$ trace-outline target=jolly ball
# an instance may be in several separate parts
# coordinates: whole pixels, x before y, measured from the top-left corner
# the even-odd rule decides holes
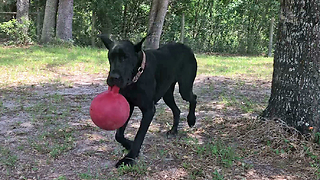
[[[119,90],[120,88],[116,86],[112,86],[114,87],[109,87],[108,90],[98,95],[92,100],[90,108],[90,114],[91,118],[94,123],[94,124],[103,129],[108,130],[114,130],[119,128],[124,125],[129,116],[130,110],[129,104],[128,103],[126,99],[120,94],[119,95]]]

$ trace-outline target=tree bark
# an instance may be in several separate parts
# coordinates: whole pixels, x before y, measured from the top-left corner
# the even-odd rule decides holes
[[[40,28],[41,20],[41,11],[39,6],[37,9],[36,20],[36,24],[37,32],[36,30],[37,38],[37,42],[41,41],[40,40],[41,34],[41,26]]]
[[[274,24],[275,19],[273,17],[270,22],[270,27],[269,36],[269,40],[268,53],[268,57],[271,57],[272,56],[272,52],[273,38]]]
[[[44,18],[42,31],[41,40],[42,43],[47,43],[51,41],[55,34],[56,21],[57,11],[58,0],[47,0],[46,2],[45,13]]]
[[[29,26],[27,25],[29,20],[29,0],[17,0],[17,4],[16,2],[17,8],[17,13],[16,17],[18,22],[22,24],[25,24],[24,28],[23,26],[22,33],[23,33],[25,37],[27,37]]]
[[[95,25],[96,27],[96,15],[95,11],[92,11],[91,24],[91,43],[92,47],[95,47],[95,40],[97,35]]]
[[[319,132],[320,124],[320,26],[319,22],[320,12],[320,2],[317,0],[281,0],[281,8],[280,21],[278,25],[278,40],[274,60],[274,69],[272,82],[271,95],[268,106],[264,111],[262,116],[270,118],[279,118],[285,121],[289,125],[295,127],[303,133],[310,133],[311,128],[315,132]]]
[[[56,37],[64,41],[68,41],[72,40],[72,27],[73,9],[73,0],[59,0],[58,13],[57,26],[56,33]]]
[[[122,28],[122,30],[123,38],[125,38],[126,40],[127,36],[127,25],[126,20],[127,22],[127,17],[128,3],[125,3],[123,13]]]
[[[151,34],[147,37],[146,42],[146,48],[149,49],[155,49],[159,48],[160,40],[160,38],[167,10],[169,2],[169,0],[153,0],[152,2],[152,6],[150,12],[149,18],[148,31]]]
[[[185,27],[185,15],[186,14],[182,13],[181,26],[180,41],[182,43],[184,43],[184,39],[185,33],[184,29]]]
[[[154,24],[155,18],[157,15],[158,1],[160,0],[152,0],[152,2],[149,16],[148,27],[148,31],[149,33],[151,29],[153,24]]]
[[[22,19],[25,18],[25,20],[29,20],[29,16],[28,18],[29,12],[29,0],[17,0],[17,15],[16,17],[19,22],[22,23]]]

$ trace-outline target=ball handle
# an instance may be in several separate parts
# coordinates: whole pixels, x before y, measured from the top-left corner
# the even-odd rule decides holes
[[[120,88],[116,86],[109,86],[108,89],[108,91],[115,93],[119,93]]]

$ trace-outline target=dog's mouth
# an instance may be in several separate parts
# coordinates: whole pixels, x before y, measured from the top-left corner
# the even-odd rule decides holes
[[[124,78],[118,77],[120,78],[108,77],[107,80],[107,84],[110,86],[116,86],[120,88],[124,88],[132,83],[131,82],[131,81],[128,77],[125,81]]]
[[[128,70],[124,72],[122,72],[118,70],[112,69],[114,70],[110,71],[107,79],[107,84],[110,86],[117,86],[120,88],[124,88],[136,82],[140,75],[137,77],[137,72],[133,72],[133,70]]]
[[[120,88],[123,88],[125,85],[123,82],[122,78],[118,78],[108,77],[107,82],[108,85],[112,87],[112,86],[116,86]]]

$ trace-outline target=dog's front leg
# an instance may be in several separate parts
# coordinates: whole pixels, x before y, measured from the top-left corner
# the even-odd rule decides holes
[[[132,115],[134,108],[135,107],[131,104],[129,104],[130,106],[130,113],[128,118],[126,122],[123,126],[118,129],[117,129],[116,133],[115,138],[117,142],[122,143],[120,144],[128,150],[130,150],[132,145],[133,141],[130,140],[126,138],[125,139],[124,132],[129,121]]]
[[[155,106],[153,105],[152,104],[151,108],[145,109],[141,109],[143,116],[142,120],[141,121],[139,129],[136,135],[130,150],[128,154],[122,159],[117,162],[116,166],[117,168],[122,165],[132,165],[135,163],[135,159],[139,154],[141,146],[145,137],[147,131],[149,127],[155,113]]]

